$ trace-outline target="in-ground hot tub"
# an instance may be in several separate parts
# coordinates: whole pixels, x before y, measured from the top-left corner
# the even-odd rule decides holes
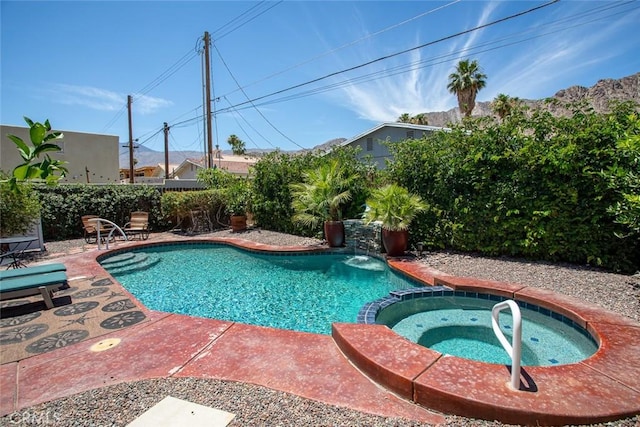
[[[376,313],[375,323],[385,325],[398,334],[413,342],[441,353],[484,362],[508,365],[512,362],[493,331],[491,310],[495,304],[508,298],[487,294],[420,287],[415,289],[392,292],[391,296],[378,302],[383,305]],[[517,301],[522,317],[522,366],[551,366],[576,363],[586,359],[594,354],[598,348],[596,341],[587,330],[564,316],[537,305]],[[504,311],[499,316],[499,327],[511,343],[513,333],[513,321],[510,311]]]
[[[633,320],[574,298],[544,289],[512,283],[442,275],[417,263],[405,260],[391,260],[389,265],[411,278],[428,285],[416,289],[394,292],[388,297],[365,305],[359,313],[357,324],[334,324],[332,334],[338,346],[347,358],[374,381],[406,398],[426,407],[441,412],[514,424],[548,425],[589,424],[614,420],[640,413],[640,399],[634,380],[640,370],[638,347],[640,336],[640,325]],[[596,353],[579,362],[541,366],[523,366],[520,370],[521,386],[515,391],[509,381],[511,364],[488,363],[443,353],[420,345],[401,336],[385,325],[376,323],[377,314],[398,301],[423,298],[426,294],[487,299],[492,305],[505,299],[519,301],[519,306],[540,312],[577,330],[588,331],[587,340],[596,339]]]

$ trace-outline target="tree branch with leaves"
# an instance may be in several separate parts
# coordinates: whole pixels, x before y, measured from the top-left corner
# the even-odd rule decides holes
[[[61,178],[65,176],[68,171],[64,165],[66,162],[54,159],[49,156],[48,152],[58,152],[62,151],[61,147],[53,142],[62,140],[63,136],[62,132],[53,132],[48,119],[44,123],[34,122],[28,117],[24,117],[25,122],[29,125],[29,133],[32,146],[29,145],[16,135],[6,135],[16,145],[23,162],[14,168],[9,183],[11,187],[14,191],[19,191],[18,182],[30,180],[43,180],[48,184],[54,184]],[[44,155],[44,159],[40,160],[41,155]]]

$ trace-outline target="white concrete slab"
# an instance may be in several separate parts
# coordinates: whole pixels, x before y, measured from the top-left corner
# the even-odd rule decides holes
[[[224,411],[175,398],[171,396],[167,396],[128,425],[127,427],[161,427],[178,426],[201,427],[226,427],[236,415]]]

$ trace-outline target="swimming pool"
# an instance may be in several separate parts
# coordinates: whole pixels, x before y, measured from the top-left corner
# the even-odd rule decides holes
[[[144,305],[154,310],[233,321],[277,328],[324,334],[330,334],[332,322],[355,322],[360,309],[365,303],[389,294],[391,290],[415,287],[413,283],[390,270],[384,262],[371,257],[329,254],[284,255],[256,253],[214,243],[150,246],[120,253],[100,259],[101,265]]]
[[[422,296],[392,303],[379,311],[376,316],[375,323],[387,325],[395,332],[411,341],[441,353],[489,363],[509,365],[511,361],[505,350],[501,346],[492,328],[491,309],[502,298],[476,293],[466,296],[449,291],[440,296]],[[576,363],[593,355],[598,349],[597,344],[586,330],[557,314],[545,309],[530,306],[530,308],[520,306],[522,317],[522,366],[552,366]],[[508,310],[501,313],[499,319],[500,328],[510,343],[512,340],[512,316]]]

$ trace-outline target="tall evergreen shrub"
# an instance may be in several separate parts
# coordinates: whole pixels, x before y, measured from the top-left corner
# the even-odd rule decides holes
[[[413,222],[418,236],[432,247],[443,247],[492,255],[509,255],[603,266],[614,270],[633,271],[640,269],[640,242],[630,237],[630,225],[616,216],[616,208],[638,183],[638,160],[629,158],[629,150],[622,150],[618,142],[629,135],[639,133],[633,118],[638,106],[628,103],[615,105],[610,114],[597,114],[581,105],[573,105],[573,114],[568,117],[555,117],[544,111],[517,111],[501,120],[489,118],[472,119],[448,132],[442,132],[428,139],[414,140],[391,145],[396,159],[388,165],[391,178],[419,195],[430,205],[430,210]],[[611,176],[602,171],[615,171],[617,185],[612,185]]]

